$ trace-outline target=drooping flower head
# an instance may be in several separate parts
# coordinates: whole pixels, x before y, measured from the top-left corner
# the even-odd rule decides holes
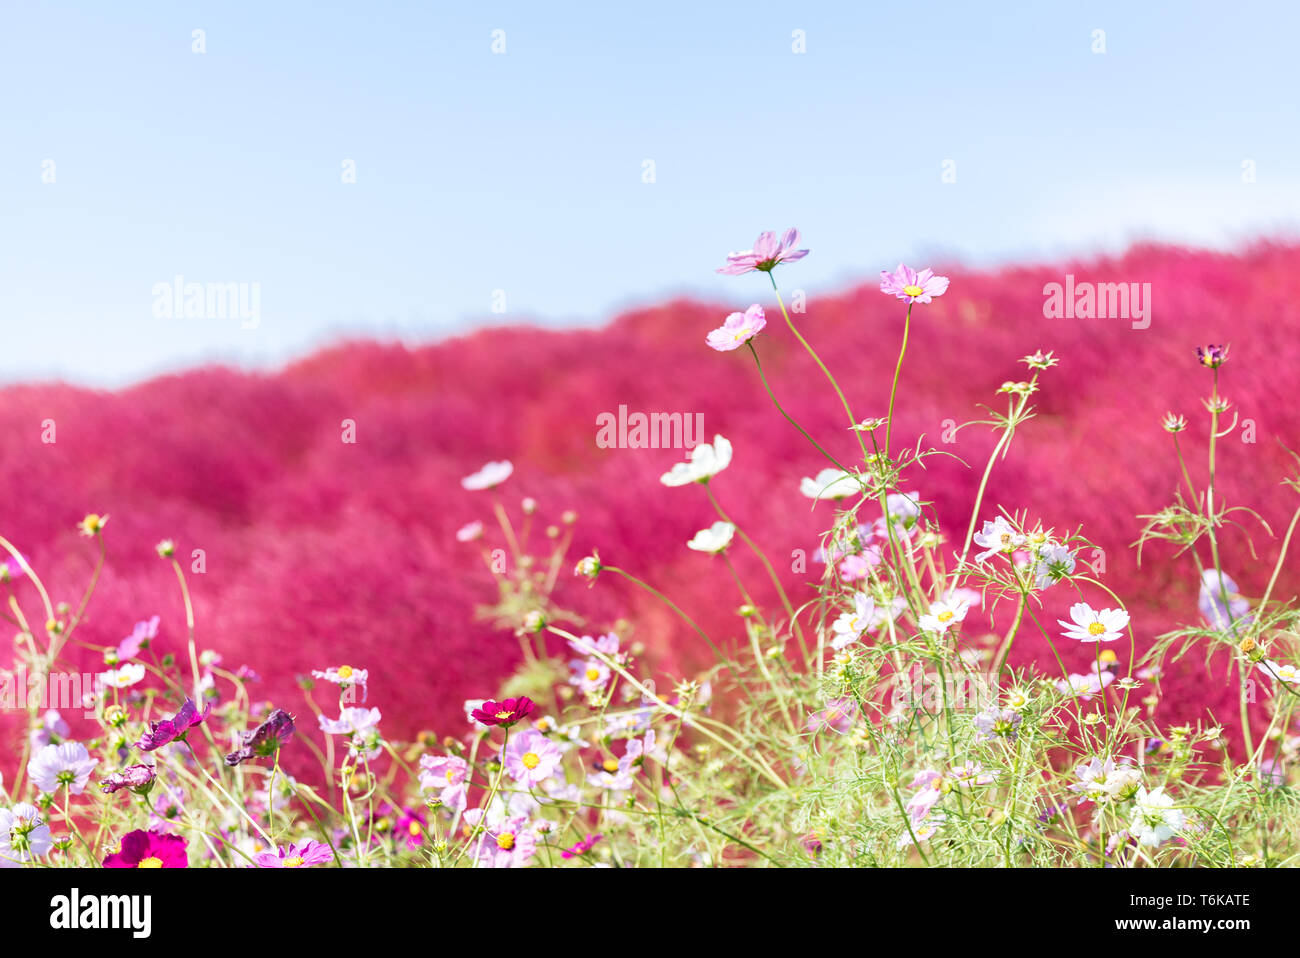
[[[243,734],[240,749],[225,756],[225,761],[228,766],[236,766],[255,757],[268,757],[274,755],[294,733],[295,726],[293,717],[282,709],[275,709],[268,718],[253,730]]]
[[[119,851],[106,857],[102,865],[107,868],[180,868],[189,867],[185,840],[180,836],[152,831],[135,830],[122,838]]]
[[[941,276],[937,276],[928,268],[918,272],[900,263],[896,271],[881,270],[881,292],[906,300],[909,303],[930,303],[935,296],[943,295],[949,285],[949,278]]]
[[[764,312],[760,305],[754,303],[744,312],[734,312],[728,315],[721,326],[711,331],[706,338],[707,345],[717,351],[731,351],[741,346],[765,328],[766,322]]]
[[[334,855],[329,846],[312,840],[307,840],[301,843],[295,843],[277,848],[276,853],[268,852],[255,855],[253,860],[260,868],[298,868],[331,863],[334,859]]]
[[[778,242],[775,232],[769,231],[761,233],[755,242],[753,249],[728,254],[726,264],[716,272],[728,275],[739,275],[752,271],[770,272],[781,262],[795,262],[805,257],[810,250],[793,248],[799,243],[799,231],[791,227]]]
[[[156,778],[155,766],[150,765],[136,764],[111,774],[100,782],[100,789],[105,793],[111,794],[123,788],[127,788],[139,794],[144,794],[148,792]]]
[[[663,474],[660,479],[661,483],[670,487],[682,486],[697,482],[706,483],[713,477],[728,467],[732,459],[733,451],[730,441],[719,434],[714,437],[714,443],[701,443],[693,447],[688,454],[688,462],[677,462],[669,472]]]
[[[177,740],[183,740],[190,729],[204,722],[211,712],[211,703],[207,705],[201,714],[192,700],[187,699],[180,709],[172,718],[150,723],[150,729],[136,745],[143,751],[151,751]]]
[[[530,714],[535,710],[535,703],[525,696],[504,699],[499,701],[488,700],[470,713],[472,719],[484,725],[509,728]]]
[[[720,520],[705,529],[699,530],[692,539],[688,541],[687,546],[692,550],[714,554],[724,551],[730,544],[735,534],[736,528],[732,523]]]

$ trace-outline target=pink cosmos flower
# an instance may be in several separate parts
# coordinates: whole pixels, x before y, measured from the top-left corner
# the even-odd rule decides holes
[[[162,834],[155,831],[136,830],[123,837],[119,851],[106,857],[102,865],[107,868],[180,868],[189,867],[185,840],[177,835]]]
[[[415,850],[423,844],[425,831],[427,823],[424,816],[416,810],[408,807],[402,809],[401,814],[398,818],[395,830],[395,837],[404,841],[408,849]]]
[[[528,729],[509,741],[504,754],[505,771],[515,780],[529,787],[536,786],[554,776],[563,759],[563,753],[559,747],[536,730]]]
[[[182,740],[190,729],[204,722],[212,711],[210,702],[201,714],[192,700],[187,699],[179,711],[170,719],[150,723],[150,729],[136,745],[143,751],[151,751],[177,740]]]
[[[254,856],[254,860],[258,867],[267,868],[294,868],[325,864],[334,861],[334,855],[330,847],[312,840],[307,840],[301,843],[293,843],[286,847],[278,847],[276,852],[262,853]]]
[[[584,839],[579,841],[569,848],[561,851],[561,857],[566,860],[585,855],[591,851],[595,844],[604,837],[600,834],[593,835],[587,834]]]
[[[948,289],[949,281],[948,277],[936,276],[930,268],[918,272],[900,263],[897,269],[892,273],[886,270],[881,271],[881,291],[912,303],[930,303],[933,297],[941,295]]]
[[[115,651],[117,661],[128,661],[135,658],[143,648],[147,647],[149,642],[157,637],[160,620],[160,616],[154,615],[149,620],[137,622],[134,627],[131,635],[124,638]]]
[[[527,865],[536,851],[536,840],[532,830],[528,828],[527,816],[519,816],[502,822],[495,826],[488,826],[485,833],[479,840],[477,855],[480,866],[496,868],[521,867]]]
[[[764,312],[760,305],[754,303],[744,313],[734,312],[727,316],[722,326],[711,331],[706,338],[707,344],[716,351],[729,351],[737,348],[759,333],[766,325]]]
[[[752,250],[729,253],[726,265],[716,271],[728,275],[738,275],[751,271],[759,271],[770,272],[778,263],[798,261],[808,254],[809,250],[805,249],[796,250],[792,248],[799,242],[798,229],[790,228],[778,243],[775,233],[771,231],[763,232],[757,239]]]
[[[919,823],[928,818],[931,810],[942,796],[943,777],[939,772],[931,770],[923,770],[916,775],[911,783],[912,787],[921,789],[906,804],[906,808],[913,823]]]
[[[847,732],[852,726],[857,710],[856,703],[850,698],[845,697],[836,699],[828,703],[826,708],[812,714],[806,724],[807,729],[814,732],[826,729],[832,729],[842,734]]]

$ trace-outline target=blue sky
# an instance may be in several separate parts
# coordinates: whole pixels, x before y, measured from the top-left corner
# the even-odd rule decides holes
[[[1300,123],[1296,114],[1294,37],[1300,32],[1300,6],[1287,3],[869,3],[661,2],[656,4],[177,2],[40,3],[7,0],[0,16],[0,316],[5,324],[0,381],[56,378],[113,386],[206,361],[275,366],[344,334],[429,341],[484,323],[529,322],[557,326],[603,322],[620,309],[686,291],[738,303],[735,281],[711,273],[728,250],[748,247],[759,230],[799,226],[812,253],[800,266],[799,284],[812,296],[838,289],[901,260],[985,265],[1119,248],[1137,237],[1232,247],[1258,235],[1294,231],[1300,203]],[[258,284],[257,328],[230,318],[157,316],[155,285],[185,282]],[[343,161],[355,161],[355,183],[342,183]],[[193,30],[203,29],[206,52],[193,53]],[[506,313],[492,313],[495,290],[504,291]],[[492,52],[494,30],[504,31],[505,53]],[[1105,30],[1105,53],[1094,53],[1094,30]],[[1255,182],[1243,182],[1243,161],[1254,163]],[[957,182],[941,178],[950,159]]]

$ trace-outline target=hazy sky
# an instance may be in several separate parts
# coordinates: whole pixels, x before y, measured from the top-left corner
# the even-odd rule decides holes
[[[759,230],[799,226],[811,251],[797,280],[810,294],[837,289],[902,260],[985,264],[1110,249],[1148,236],[1222,247],[1295,228],[1300,202],[1300,139],[1295,45],[1300,3],[975,3],[761,2],[551,3],[377,2],[33,2],[5,0],[0,5],[0,319],[0,381],[56,377],[115,385],[207,360],[278,364],[346,332],[428,341],[482,322],[597,323],[623,307],[690,290],[734,304],[758,288],[711,273],[729,250],[748,247]],[[258,295],[257,321],[164,314],[157,285],[241,283]]]

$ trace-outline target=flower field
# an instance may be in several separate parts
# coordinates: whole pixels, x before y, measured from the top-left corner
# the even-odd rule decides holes
[[[1300,246],[1262,243],[1234,255],[1142,245],[1117,258],[989,271],[897,264],[870,283],[831,297],[800,288],[801,237],[791,229],[709,265],[736,284],[732,303],[674,302],[625,314],[601,330],[492,329],[432,346],[344,343],[269,375],[203,368],[107,394],[57,384],[8,387],[1,396],[0,580],[11,643],[0,655],[0,867],[869,867],[874,866],[1235,867],[1295,864],[1297,733],[1300,443],[1291,394],[1300,362]],[[1143,322],[1045,307],[1050,284],[1141,282],[1149,289]]]

